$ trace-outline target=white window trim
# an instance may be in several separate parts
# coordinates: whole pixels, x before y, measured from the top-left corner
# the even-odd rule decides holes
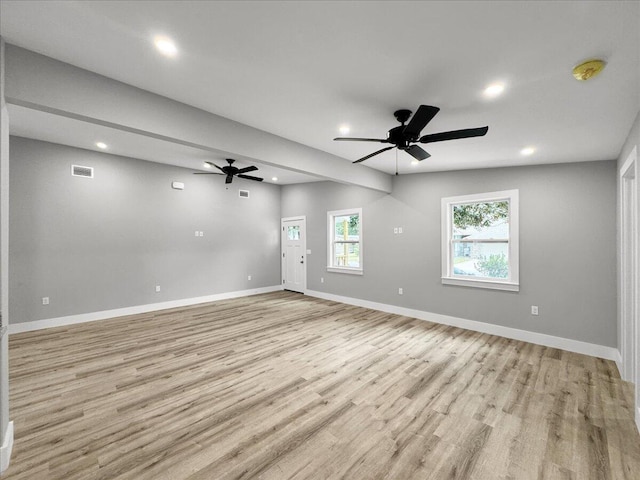
[[[352,208],[350,209],[346,209],[327,212],[327,231],[328,235],[327,260],[327,272],[342,273],[357,275],[363,275],[363,223],[362,208]],[[359,234],[360,238],[359,245],[360,268],[346,267],[340,267],[332,265],[334,252],[333,231],[333,217],[354,214],[354,213],[359,215],[359,225],[360,229]]]
[[[441,202],[442,266],[442,284],[512,291],[519,291],[519,191],[515,189],[502,191],[442,198]],[[509,277],[506,281],[483,278],[471,278],[453,273],[450,262],[452,244],[450,236],[452,228],[452,206],[460,204],[482,202],[504,201],[509,200]]]

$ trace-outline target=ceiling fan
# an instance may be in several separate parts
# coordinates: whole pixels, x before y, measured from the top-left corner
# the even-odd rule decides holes
[[[421,130],[433,119],[440,109],[433,106],[421,105],[406,126],[405,124],[411,116],[412,112],[406,109],[401,109],[394,112],[394,117],[402,124],[389,130],[387,139],[340,137],[334,138],[335,141],[359,141],[385,143],[389,143],[393,146],[386,147],[352,162],[359,163],[383,152],[395,148],[405,151],[419,161],[429,158],[431,155],[416,143],[429,143],[480,136],[484,136],[488,130],[488,126],[482,127],[450,131],[420,136]]]
[[[194,174],[202,174],[206,175],[210,174],[219,175],[226,175],[225,183],[228,184],[232,183],[233,177],[236,176],[240,178],[262,182],[263,178],[253,176],[245,175],[245,173],[258,170],[257,166],[252,166],[241,168],[233,167],[234,159],[225,159],[230,164],[227,166],[221,167],[211,162],[205,161],[205,163],[220,170],[223,173],[215,172],[194,172]]]

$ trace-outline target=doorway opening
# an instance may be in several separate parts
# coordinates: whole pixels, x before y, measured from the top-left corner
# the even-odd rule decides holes
[[[638,313],[638,220],[637,163],[637,146],[629,156],[620,171],[621,237],[621,310],[621,336],[620,340],[622,361],[622,379],[634,383],[635,405],[634,411],[636,425],[640,431],[640,323]]]

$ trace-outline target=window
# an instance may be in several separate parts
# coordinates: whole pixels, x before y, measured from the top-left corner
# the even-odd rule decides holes
[[[328,271],[336,272],[357,274],[362,275],[363,271],[362,252],[362,233],[363,229],[362,220],[362,209],[353,209],[328,212]]]
[[[287,236],[288,240],[300,240],[300,227],[299,225],[295,225],[293,226],[287,226]]]
[[[505,191],[446,198],[442,198],[442,283],[456,285],[516,291],[519,291],[518,222],[518,190]]]

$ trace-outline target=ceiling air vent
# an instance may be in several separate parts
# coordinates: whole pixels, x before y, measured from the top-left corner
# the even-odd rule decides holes
[[[72,167],[71,172],[72,176],[80,177],[93,178],[93,168],[91,167],[82,166],[76,165],[72,165]]]
[[[247,190],[239,190],[239,196],[243,198],[249,198],[250,194],[251,193]]]

